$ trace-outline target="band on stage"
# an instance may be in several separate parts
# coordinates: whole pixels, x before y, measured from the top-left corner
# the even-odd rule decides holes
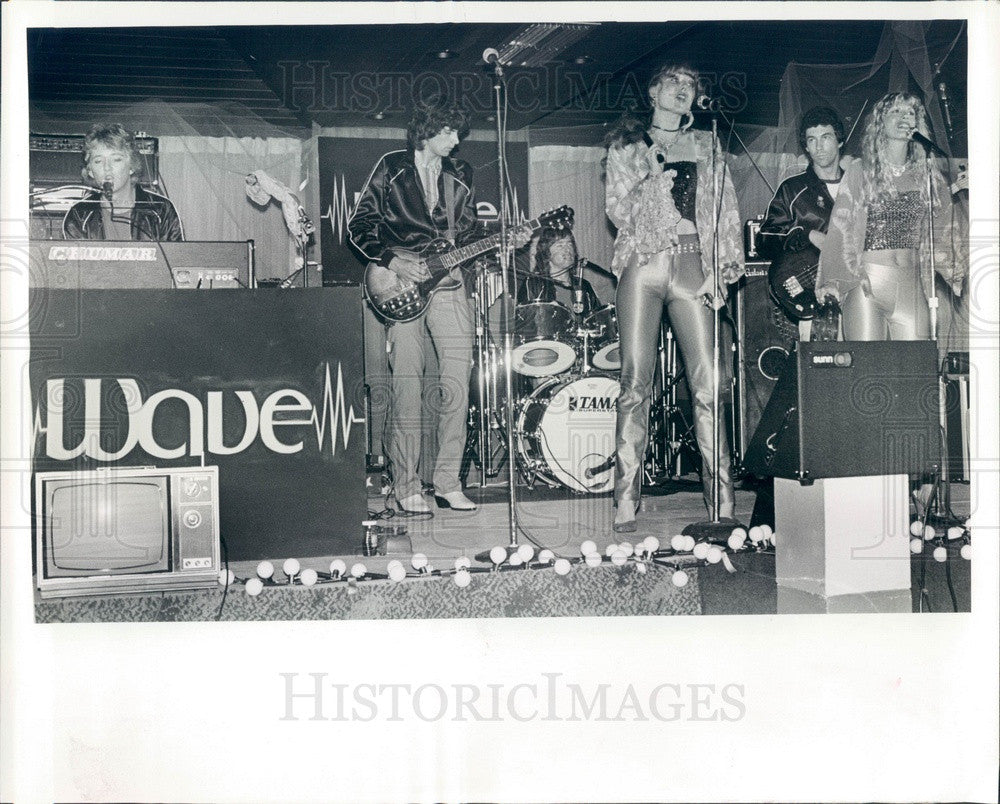
[[[438,100],[417,105],[407,128],[406,148],[384,154],[372,168],[347,225],[350,244],[365,267],[365,295],[386,326],[390,396],[384,442],[396,505],[405,512],[430,515],[426,467],[438,509],[475,510],[463,488],[471,462],[489,474],[493,455],[483,428],[506,427],[501,408],[513,408],[517,465],[523,479],[593,493],[613,490],[614,532],[633,532],[657,443],[666,436],[656,420],[662,413],[662,394],[683,376],[689,392],[692,423],[670,437],[673,450],[657,469],[665,473],[684,444],[699,465],[705,506],[717,519],[735,519],[731,449],[718,402],[719,389],[731,385],[731,365],[719,357],[717,327],[730,325],[726,301],[745,273],[744,222],[721,140],[715,132],[693,127],[699,76],[689,67],[671,65],[656,72],[648,83],[648,109],[624,114],[606,138],[604,211],[617,233],[609,266],[601,268],[579,253],[570,216],[556,214],[510,228],[511,273],[500,271],[495,245],[484,243],[477,221],[475,171],[456,154],[469,129],[469,117],[458,102]],[[920,97],[892,92],[874,103],[859,127],[859,158],[844,155],[848,135],[836,110],[819,104],[801,116],[797,140],[808,161],[805,170],[780,182],[768,206],[755,245],[770,263],[768,291],[803,339],[918,340],[933,338],[935,272],[955,297],[962,293],[968,270],[966,211],[930,153],[927,114]],[[100,240],[183,240],[181,221],[169,199],[139,184],[140,164],[134,136],[119,124],[96,124],[85,137],[82,176],[92,190],[69,209],[62,224],[64,238]],[[424,404],[421,380],[430,361],[436,363],[438,397],[432,455],[422,439]],[[501,388],[503,325],[512,331],[513,387]],[[602,300],[594,288],[597,277],[615,292]],[[926,505],[927,485],[921,484],[916,499]]]

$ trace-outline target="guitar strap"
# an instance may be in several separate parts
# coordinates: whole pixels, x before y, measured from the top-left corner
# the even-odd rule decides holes
[[[456,236],[456,229],[454,205],[455,197],[455,178],[449,173],[445,172],[443,178],[445,207],[448,221],[448,229],[446,235],[447,239],[454,245]]]

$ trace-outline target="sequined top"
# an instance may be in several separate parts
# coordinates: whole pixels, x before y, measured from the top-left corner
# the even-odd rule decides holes
[[[916,249],[920,243],[921,225],[925,210],[920,198],[920,190],[905,190],[892,195],[880,197],[868,205],[867,222],[864,244],[864,251],[894,249]]]
[[[672,162],[664,164],[664,169],[675,171],[671,192],[675,206],[681,217],[693,223],[697,222],[696,219],[697,163],[689,161],[683,162]]]

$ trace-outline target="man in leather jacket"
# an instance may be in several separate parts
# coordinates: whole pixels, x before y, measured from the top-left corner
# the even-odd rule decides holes
[[[183,241],[181,224],[172,203],[166,198],[139,185],[139,177],[142,173],[141,158],[133,135],[118,124],[95,124],[84,139],[84,165],[81,172],[86,183],[99,187],[69,209],[63,220],[63,237],[74,240],[104,240]]]
[[[835,111],[828,107],[814,107],[803,115],[799,128],[799,143],[809,158],[809,164],[803,172],[785,179],[779,186],[769,205],[766,216],[759,233],[758,249],[765,258],[772,260],[780,259],[786,254],[813,248],[817,262],[825,238],[833,207],[843,174],[840,164],[844,135],[843,125]],[[800,336],[805,339],[809,338],[810,321],[800,321]]]
[[[387,153],[375,164],[348,224],[349,240],[366,263],[377,263],[413,283],[431,276],[419,252],[438,237],[460,246],[472,240],[476,216],[472,169],[465,161],[449,156],[468,129],[466,113],[457,106],[437,103],[417,107],[407,129],[407,150]],[[435,292],[424,315],[414,321],[392,324],[386,332],[390,372],[386,446],[392,469],[395,496],[402,510],[426,514],[431,509],[422,496],[418,467],[421,455],[422,406],[421,381],[425,366],[424,327],[429,331],[440,367],[438,396],[431,402],[438,411],[438,454],[433,457],[433,483],[438,507],[472,511],[477,506],[463,494],[459,472],[466,439],[469,384],[473,358],[474,311],[465,282],[461,288]]]

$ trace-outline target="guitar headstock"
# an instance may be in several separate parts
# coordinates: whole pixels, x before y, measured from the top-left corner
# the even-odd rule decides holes
[[[574,220],[574,209],[568,205],[564,205],[559,207],[545,212],[538,216],[538,228],[550,228],[558,230],[563,230],[572,229]]]

